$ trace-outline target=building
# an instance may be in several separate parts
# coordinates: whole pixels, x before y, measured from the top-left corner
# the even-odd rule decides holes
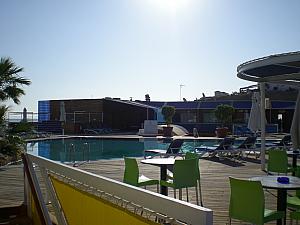
[[[224,104],[231,105],[235,110],[233,118],[233,126],[229,127],[235,134],[235,127],[241,126],[247,127],[248,120],[252,103],[251,99],[252,93],[248,91],[239,94],[225,95],[210,97],[204,97],[199,100],[193,101],[178,101],[174,102],[152,101],[131,101],[111,98],[97,99],[78,99],[38,101],[39,119],[39,130],[46,130],[59,133],[64,129],[66,133],[83,133],[88,129],[102,129],[104,128],[117,131],[132,131],[136,132],[143,127],[144,120],[149,119],[157,119],[159,123],[165,123],[161,113],[161,108],[165,105],[170,105],[176,107],[176,112],[173,118],[173,123],[185,127],[188,131],[192,133],[193,128],[197,128],[198,132],[202,135],[213,135],[216,128],[221,125],[215,118],[214,111],[218,105]],[[267,101],[266,108],[267,132],[289,132],[292,121],[296,97],[297,92],[293,92],[289,91],[285,92],[271,92],[266,93]]]
[[[142,123],[147,119],[156,119],[156,115],[154,107],[137,102],[108,98],[102,99],[79,99],[57,100],[38,101],[38,129],[41,130],[57,133],[61,133],[63,128],[65,133],[82,133],[88,129],[109,129],[115,131],[135,131],[142,127]]]
[[[222,125],[215,119],[214,111],[218,105],[224,104],[231,105],[235,110],[233,118],[233,126],[230,128],[234,134],[234,126],[240,126],[247,127],[249,117],[252,104],[252,100],[218,100],[211,99],[207,100],[203,100],[184,102],[141,102],[152,106],[160,108],[164,105],[170,105],[176,107],[176,112],[173,118],[173,123],[184,127],[192,133],[193,128],[197,128],[198,132],[204,135],[210,135],[214,134],[215,128]],[[269,104],[265,104],[269,106],[266,110],[267,132],[284,132],[289,133],[292,121],[295,104],[295,101],[272,100],[268,99]]]

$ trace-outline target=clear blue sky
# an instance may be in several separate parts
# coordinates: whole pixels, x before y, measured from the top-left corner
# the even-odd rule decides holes
[[[240,87],[253,84],[236,78],[236,67],[242,62],[271,54],[300,50],[300,0],[253,0],[249,1],[233,0],[84,0],[50,0],[46,1],[34,0],[0,0],[0,56],[9,56],[20,66],[25,68],[23,75],[31,80],[32,84],[26,90],[26,96],[22,97],[20,106],[12,105],[14,110],[21,110],[24,106],[30,111],[37,111],[37,101],[51,99],[119,97],[125,100],[130,98],[144,100],[144,95],[148,93],[153,101],[165,101],[179,100],[180,84],[186,85],[182,88],[182,96],[189,100],[200,98],[202,94],[211,95],[217,90],[229,92],[238,91]]]

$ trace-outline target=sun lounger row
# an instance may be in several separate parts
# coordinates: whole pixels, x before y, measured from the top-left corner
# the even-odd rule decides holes
[[[197,152],[208,152],[209,156],[210,157],[214,156],[218,156],[220,158],[226,157],[228,156],[237,158],[241,157],[244,153],[248,154],[252,153],[250,152],[256,153],[258,149],[257,149],[255,145],[256,141],[256,136],[248,136],[243,142],[236,146],[234,146],[234,144],[235,138],[231,137],[227,137],[222,140],[218,145],[213,147],[209,146],[204,146],[196,147],[195,150]],[[259,156],[255,154],[256,158],[257,157]]]
[[[181,148],[184,142],[184,140],[182,139],[174,139],[170,144],[167,149],[168,150],[158,149],[153,149],[145,150],[145,153],[152,153],[154,157],[155,156],[169,156],[174,155],[174,156],[178,155],[182,155]],[[146,154],[145,157],[146,159]]]
[[[251,154],[253,153],[257,159],[260,155],[260,144],[256,142],[258,138],[255,136],[249,136],[244,139],[241,143],[235,144],[235,137],[226,137],[219,142],[216,146],[208,146],[202,145],[198,147],[195,147],[194,151],[198,153],[208,153],[209,157],[217,156],[218,157],[225,157],[227,156],[240,157]],[[145,159],[146,157],[146,153],[151,153],[150,157],[157,156],[163,157],[174,156],[180,156],[185,155],[181,148],[184,142],[184,139],[174,139],[170,144],[167,150],[159,149],[155,149],[145,150]],[[278,147],[289,148],[291,141],[291,135],[285,135],[280,141],[276,141],[271,143],[266,143],[266,148],[274,147]]]

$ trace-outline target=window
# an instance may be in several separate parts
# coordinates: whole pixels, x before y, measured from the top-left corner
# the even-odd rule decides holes
[[[203,112],[203,123],[213,123],[217,122],[217,119],[216,119],[214,111],[210,112]]]
[[[50,119],[50,101],[38,101],[38,121],[40,122],[45,121],[49,121]]]
[[[197,116],[196,112],[187,111],[185,112],[181,112],[180,115],[180,122],[183,123],[196,123],[197,121]]]

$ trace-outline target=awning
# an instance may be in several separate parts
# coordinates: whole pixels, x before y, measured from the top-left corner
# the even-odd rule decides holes
[[[293,52],[281,54],[273,55],[249,61],[242,64],[237,67],[237,76],[242,79],[250,81],[259,82],[274,82],[287,83],[292,85],[296,85],[300,84],[300,51],[296,52]]]
[[[242,79],[256,82],[260,83],[261,101],[262,102],[260,111],[262,119],[265,115],[265,84],[266,82],[286,84],[300,87],[300,51],[274,55],[256,59],[246,62],[242,64],[237,67],[237,76]],[[261,161],[262,169],[265,170],[265,121],[261,119]]]

